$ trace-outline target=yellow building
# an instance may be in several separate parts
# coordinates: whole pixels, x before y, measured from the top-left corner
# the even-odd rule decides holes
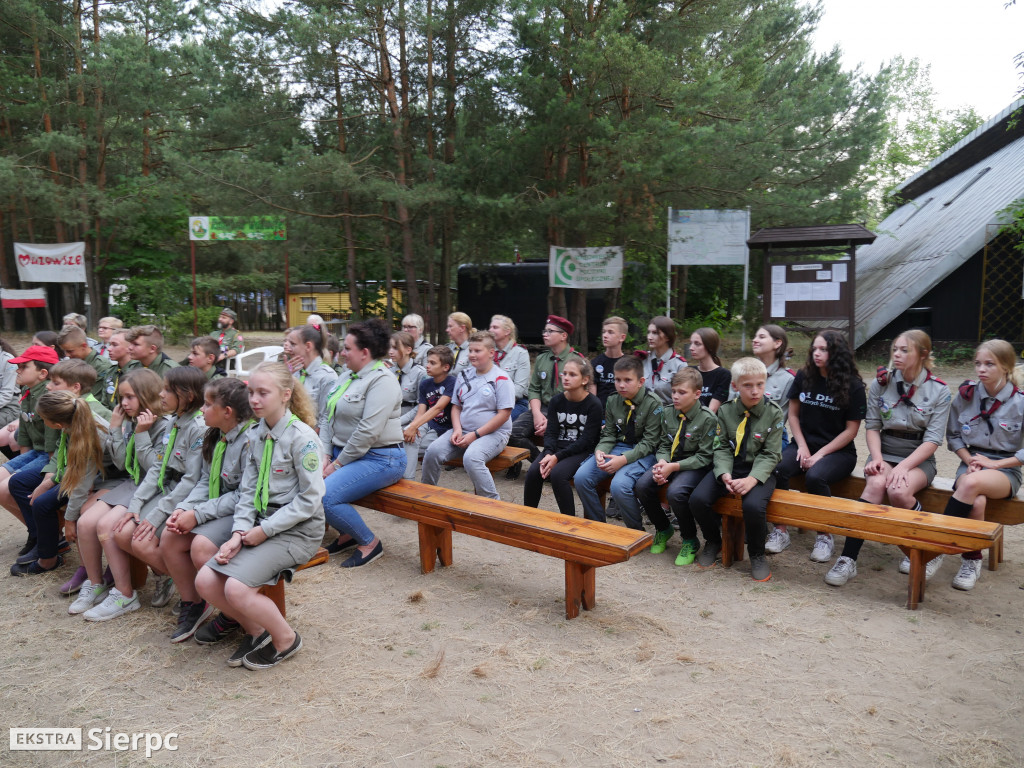
[[[310,314],[318,314],[327,321],[332,332],[336,332],[336,327],[347,322],[352,317],[352,308],[347,288],[333,283],[314,283],[310,282],[290,285],[287,309],[288,327],[303,325]],[[386,289],[381,285],[377,292],[377,300],[380,306],[380,311],[370,313],[383,315],[387,297]],[[402,292],[396,287],[392,288],[392,299],[397,312],[403,301]]]

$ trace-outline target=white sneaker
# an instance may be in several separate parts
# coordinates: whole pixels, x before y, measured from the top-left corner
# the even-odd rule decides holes
[[[158,575],[151,601],[151,607],[158,608],[166,606],[170,601],[174,593],[175,587],[173,580],[169,575]]]
[[[834,540],[832,534],[825,533],[817,535],[815,544],[810,554],[810,560],[821,563],[830,561],[834,551]]]
[[[790,544],[791,538],[788,530],[784,530],[776,527],[768,534],[765,545],[765,552],[772,554],[778,554],[785,550]]]
[[[931,560],[926,565],[926,572],[925,570],[926,581],[931,579],[941,566],[944,556],[940,554]],[[910,560],[909,556],[904,556],[899,565],[899,572],[903,574],[910,574]]]
[[[841,586],[845,584],[857,574],[857,568],[856,561],[846,556],[840,556],[837,561],[825,576],[825,582],[830,585],[835,586]]]
[[[961,558],[961,564],[958,573],[953,579],[952,586],[957,589],[967,591],[971,590],[975,585],[979,577],[982,570],[982,559],[970,560]]]
[[[102,603],[86,611],[82,617],[89,621],[106,621],[137,610],[141,607],[137,592],[130,598],[124,596],[115,586],[110,591]]]
[[[72,615],[80,614],[88,610],[103,600],[110,589],[102,581],[98,584],[93,584],[90,580],[86,579],[82,584],[77,597],[69,606],[68,613]]]
[[[902,559],[899,564],[898,569],[901,574],[910,574],[910,560],[909,556],[904,555]]]

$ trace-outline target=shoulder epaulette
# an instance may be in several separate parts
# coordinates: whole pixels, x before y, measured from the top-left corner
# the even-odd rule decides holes
[[[791,375],[795,377],[797,372],[790,368],[786,368],[785,370],[791,374],[789,375]]]
[[[876,370],[876,381],[884,387],[889,383],[891,372],[884,366],[878,366]]]
[[[972,400],[976,389],[977,383],[971,380],[966,380],[958,387],[958,392],[961,397],[968,402]]]
[[[936,382],[944,386],[948,386],[945,382],[937,377],[929,370],[926,380],[931,380]]]

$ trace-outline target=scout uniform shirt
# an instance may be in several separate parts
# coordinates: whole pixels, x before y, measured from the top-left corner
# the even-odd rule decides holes
[[[564,390],[560,379],[561,367],[571,356],[585,360],[583,356],[570,346],[566,347],[558,356],[551,349],[546,349],[537,355],[527,394],[530,400],[538,399],[545,408],[555,394]]]
[[[426,359],[430,349],[434,347],[426,338],[421,338],[415,343],[412,355],[414,363],[421,366],[425,366]]]
[[[634,446],[623,454],[630,463],[655,453],[662,439],[664,426],[662,421],[663,405],[659,398],[642,386],[637,395],[629,403],[617,392],[609,397],[605,409],[605,421],[596,450],[608,453],[619,443]]]
[[[163,417],[171,422],[167,432],[163,437],[164,447],[161,463],[152,466],[143,479],[128,508],[133,515],[138,515],[146,504],[160,496],[160,502],[148,510],[145,519],[158,529],[180,504],[198,481],[202,470],[201,445],[207,429],[201,411],[195,411],[173,417]]]
[[[908,456],[925,440],[941,446],[946,432],[951,395],[946,384],[933,376],[927,369],[922,369],[912,384],[908,387],[900,370],[886,371],[882,369],[871,383],[868,394],[865,428],[881,432],[882,459],[899,461]]]
[[[330,392],[338,381],[338,377],[334,370],[321,359],[318,355],[309,365],[302,368],[293,375],[302,383],[316,407],[318,418],[326,406],[327,398]]]
[[[411,423],[415,417],[417,410],[420,383],[427,375],[423,367],[415,363],[411,356],[401,368],[395,367],[390,370],[400,384],[401,392],[401,423],[403,427]]]
[[[113,367],[110,361],[98,355],[95,350],[90,350],[84,361],[96,370],[97,378],[90,391],[93,396],[101,400],[106,392],[105,377],[109,370]]]
[[[66,495],[67,503],[64,515],[66,520],[75,521],[79,519],[81,509],[92,491],[99,470],[90,459],[79,483]],[[67,465],[67,456],[70,449],[68,433],[61,429],[57,448],[50,460],[41,471],[43,474],[54,473],[53,482],[58,485]],[[89,406],[93,416],[101,442],[108,433],[110,413],[91,395],[87,394],[82,398]],[[105,410],[106,417],[102,416]]]
[[[121,378],[131,370],[141,367],[141,363],[133,359],[123,368],[117,365],[111,365],[102,378],[103,385],[101,394],[97,396],[105,407],[111,410],[115,407],[117,403],[116,398],[117,386]]]
[[[166,354],[160,353],[149,366],[142,366],[154,372],[162,378],[167,371],[179,367],[178,363],[170,359]]]
[[[9,362],[15,356],[0,350],[0,411],[3,415],[0,419],[1,423],[8,423],[17,418],[20,410],[19,406],[20,388],[17,383],[17,365]]]
[[[509,377],[513,384],[516,401],[526,398],[530,384],[531,372],[529,352],[523,347],[514,342],[510,342],[505,348],[495,350],[493,360]]]
[[[19,446],[52,454],[57,448],[60,430],[56,430],[46,427],[41,416],[35,412],[37,400],[47,391],[45,379],[29,389],[25,389],[22,394],[20,404],[21,411],[19,419],[18,440]]]
[[[497,366],[493,365],[486,373],[479,373],[474,367],[464,371],[457,376],[452,404],[460,407],[460,423],[463,434],[472,432],[483,426],[501,410],[514,408],[514,389],[511,381],[505,372]],[[492,433],[500,437],[506,437],[511,433],[512,421],[508,419]]]
[[[957,396],[952,399],[947,425],[947,439],[949,449],[954,452],[966,447],[973,453],[996,454],[1001,458],[1014,457],[1024,465],[1024,458],[1022,426],[1024,422],[1024,394],[1008,381],[994,397],[989,396],[983,384],[979,382],[967,381],[960,386]]]
[[[765,395],[760,402],[749,409],[737,398],[721,406],[717,414],[720,427],[720,440],[714,454],[714,476],[719,479],[724,474],[750,476],[762,483],[766,482],[781,459],[782,450],[783,414],[781,409]],[[737,431],[748,410],[749,415],[744,426],[744,432],[740,441],[740,454],[737,456]]]
[[[454,358],[453,366],[449,371],[451,375],[456,376],[463,370],[472,367],[469,362],[468,355],[468,349],[469,343],[468,340],[457,346],[454,342],[450,342],[446,345],[452,350]]]
[[[169,429],[170,421],[165,418],[157,418],[148,429],[140,432],[135,432],[135,422],[125,418],[120,426],[110,430],[103,436],[103,449],[105,460],[109,457],[110,463],[118,470],[122,471],[138,485],[153,466],[161,464],[165,445],[163,438]]]
[[[222,355],[231,350],[236,351],[236,355],[242,352],[244,345],[244,340],[241,334],[233,327],[223,329],[219,329],[212,332],[208,335],[216,340],[220,348]]]
[[[717,415],[698,401],[689,411],[684,414],[674,408],[664,408],[663,413],[663,424],[664,434],[657,451],[657,461],[679,462],[679,472],[706,468],[712,465],[714,451],[719,441],[720,429]]]
[[[344,381],[339,381],[329,394],[325,410],[320,414],[319,431],[324,456],[331,457],[335,446],[342,448],[335,460],[342,466],[362,458],[370,449],[398,445],[404,443],[401,425],[401,388],[393,372],[379,360],[367,363],[358,373],[352,373]]]
[[[671,390],[671,378],[678,371],[687,367],[686,360],[671,348],[663,355],[657,358],[651,351],[644,359],[644,386],[657,395],[663,404],[672,407]]]
[[[238,491],[245,467],[250,458],[252,441],[257,421],[253,419],[241,423],[219,438],[210,462],[203,461],[202,472],[199,480],[179,507],[186,510],[190,509],[194,511],[197,526],[213,520],[233,515],[238,503]]]
[[[325,485],[322,472],[320,440],[313,429],[286,410],[271,430],[262,419],[253,430],[250,452],[238,491],[238,503],[234,513],[232,532],[246,532],[258,523],[268,538],[291,530],[297,537],[319,544],[324,534],[325,519],[322,501],[325,493]],[[260,467],[265,467],[262,480]]]
[[[788,409],[787,399],[796,374],[790,369],[783,367],[781,362],[777,360],[767,367],[767,375],[765,387],[765,396],[782,409],[785,415]],[[738,399],[738,391],[730,387],[730,400]]]

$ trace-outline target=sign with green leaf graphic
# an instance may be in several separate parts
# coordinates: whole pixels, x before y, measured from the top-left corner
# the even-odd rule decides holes
[[[620,246],[589,248],[567,248],[551,246],[549,265],[549,287],[588,289],[619,288],[622,284],[624,248]]]
[[[286,226],[284,217],[272,216],[229,217],[204,216],[191,216],[188,221],[189,240],[218,241],[232,240],[245,241],[286,240]]]

